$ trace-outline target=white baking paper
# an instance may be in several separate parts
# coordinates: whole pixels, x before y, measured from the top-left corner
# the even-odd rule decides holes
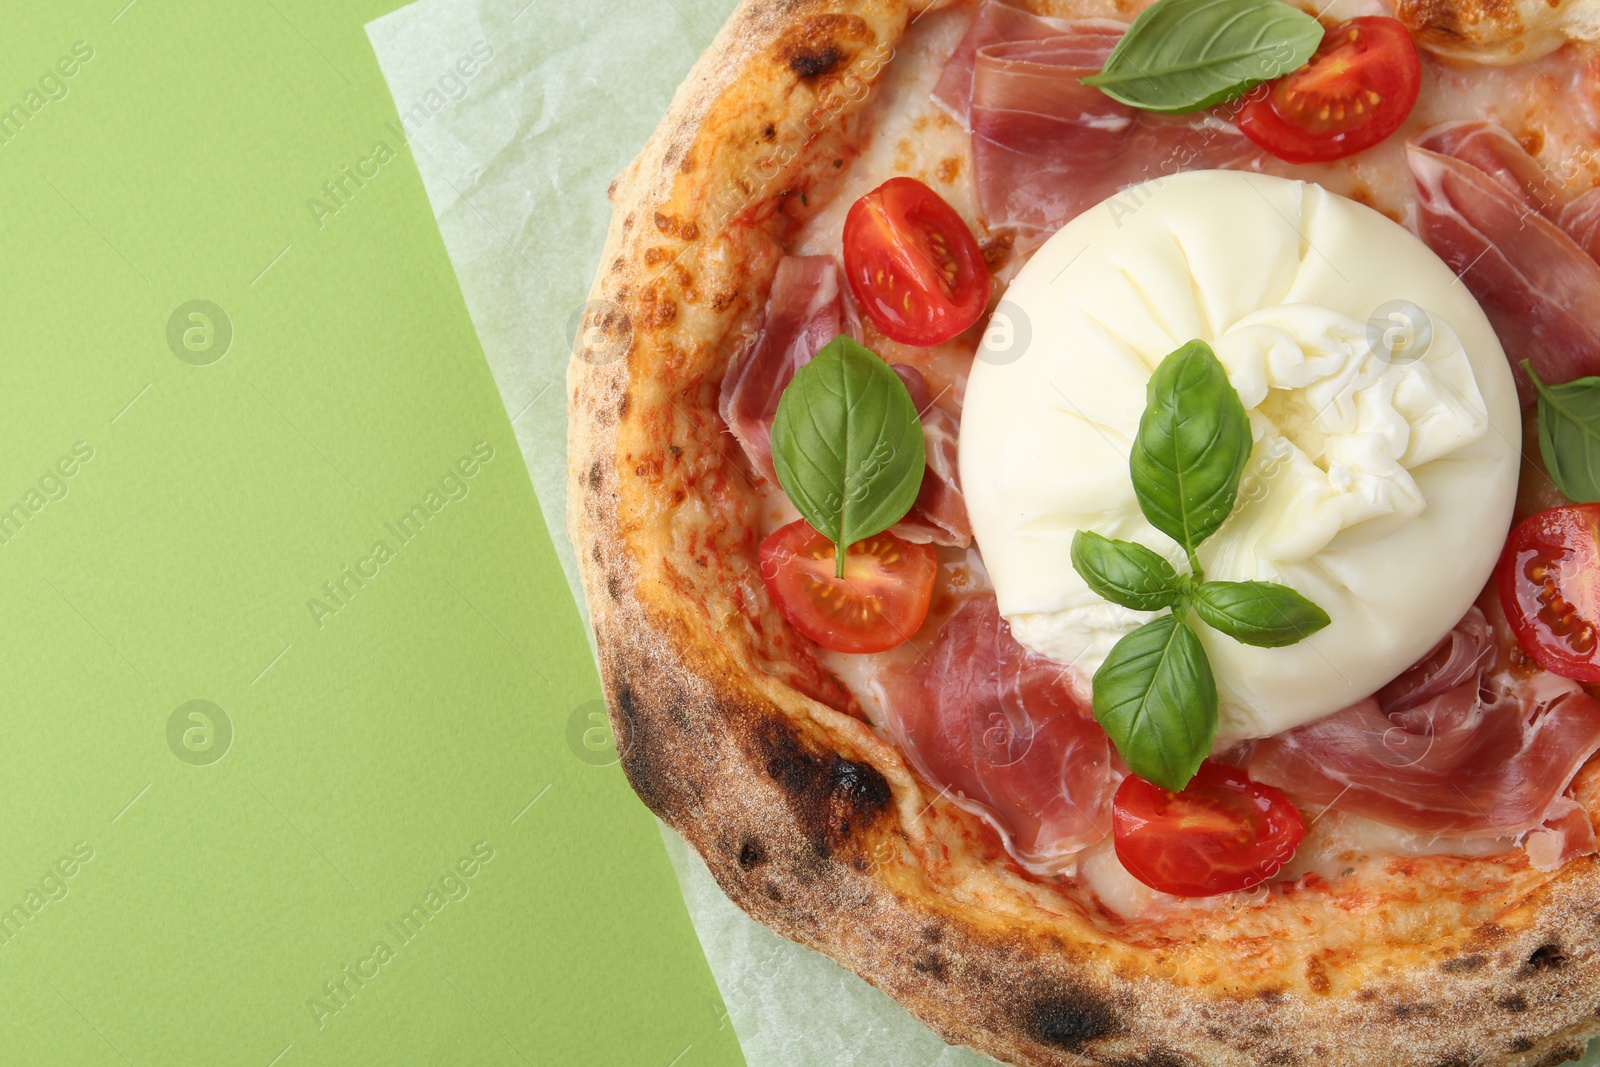
[[[734,0],[421,0],[369,24],[366,28],[402,119],[390,132],[413,152],[468,307],[515,431],[557,550],[581,610],[585,607],[565,523],[565,369],[610,218],[605,188],[644,145],[691,66],[736,5]],[[750,1067],[980,1067],[994,1060],[946,1045],[884,995],[826,958],[786,941],[748,918],[722,894],[699,859],[674,833],[662,830],[686,903]],[[1600,1066],[1600,1045],[1582,1063]]]

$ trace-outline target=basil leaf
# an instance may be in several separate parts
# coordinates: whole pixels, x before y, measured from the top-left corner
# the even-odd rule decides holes
[[[1245,644],[1267,648],[1277,648],[1295,644],[1330,624],[1330,618],[1321,608],[1291,588],[1274,583],[1253,582],[1205,582],[1195,591],[1193,603],[1194,610],[1207,625]]]
[[[1600,377],[1587,377],[1557,386],[1546,386],[1525,359],[1521,364],[1538,392],[1538,435],[1541,454],[1551,479],[1562,494],[1577,503],[1600,502]]]
[[[1100,73],[1080,79],[1124,104],[1147,110],[1176,113],[1199,110],[1243,94],[1259,83],[1286,75],[1309,61],[1323,38],[1324,29],[1315,18],[1279,0],[1159,0],[1139,15],[1112,51]]]
[[[1129,460],[1134,490],[1143,514],[1155,527],[1182,545],[1193,561],[1195,549],[1229,517],[1236,499],[1240,480],[1252,448],[1252,436],[1247,415],[1220,362],[1205,342],[1195,339],[1165,358],[1149,381],[1147,404]]]
[[[1187,624],[1169,613],[1121,638],[1092,679],[1094,714],[1133,773],[1168,790],[1180,791],[1191,779],[1212,746],[1218,723],[1218,695],[1211,667],[1199,639]]]
[[[1091,531],[1080,531],[1074,535],[1071,547],[1071,559],[1074,567],[1092,591],[1102,598],[1135,610],[1153,611],[1176,605],[1181,594],[1181,583],[1173,567],[1160,555],[1139,544],[1106,538]]]
[[[887,529],[906,515],[918,495],[926,466],[924,437],[917,409],[903,381],[880,357],[842,334],[796,372],[780,399],[770,438],[777,480],[804,519],[836,545],[836,575],[842,578],[848,546]]]

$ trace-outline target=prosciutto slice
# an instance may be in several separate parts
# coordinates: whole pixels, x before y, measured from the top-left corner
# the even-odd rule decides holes
[[[992,44],[978,49],[975,57],[971,111],[974,175],[981,212],[991,230],[1013,230],[1024,234],[1052,232],[1078,214],[1130,185],[1180,171],[1235,165],[1256,158],[1257,151],[1232,124],[1217,116],[1170,117],[1133,109],[1080,82],[1081,77],[1098,71],[1127,26],[1111,20],[1088,19],[1069,22],[1057,35],[1041,40]]]
[[[1592,258],[1600,262],[1600,188],[1595,188],[1581,195],[1570,202],[1559,215],[1559,223],[1563,230]]]
[[[965,547],[971,543],[972,534],[964,499],[960,489],[957,469],[959,426],[957,417],[934,403],[920,370],[907,365],[894,365],[894,369],[904,382],[921,416],[926,450],[927,467],[919,494],[911,512],[894,530],[898,535],[915,542]]]
[[[970,131],[969,114],[972,102],[974,72],[978,51],[996,43],[1047,39],[1068,32],[1073,24],[1070,20],[1039,16],[997,0],[982,0],[966,34],[948,61],[932,95],[933,100]],[[1119,35],[1123,24],[1105,24],[1117,27]]]
[[[776,485],[770,445],[770,431],[781,395],[796,371],[841,332],[842,308],[839,272],[834,260],[828,256],[787,257],[779,262],[770,291],[762,325],[750,347],[735,360],[722,382],[719,404],[720,415],[757,470]]]
[[[1102,729],[1073,697],[1062,666],[1024,649],[1012,636],[991,594],[969,599],[944,625],[929,652],[910,666],[892,665],[880,670],[874,682],[882,698],[891,731],[901,749],[926,779],[996,826],[1019,861],[1040,873],[1058,869],[1068,857],[1109,834],[1111,798],[1125,773]]]
[[[1600,372],[1600,322],[1588,310],[1600,305],[1600,264],[1548,215],[1556,211],[1555,197],[1539,166],[1504,130],[1486,123],[1451,123],[1430,129],[1407,145],[1407,157],[1418,191],[1418,227],[1423,240],[1453,268],[1483,306],[1508,352],[1524,405],[1533,399],[1531,386],[1517,364],[1526,357],[1546,382],[1561,383]]]
[[[1375,695],[1331,716],[1257,743],[1247,768],[1252,778],[1282,788],[1312,814],[1333,807],[1415,832],[1468,837],[1515,837],[1531,832],[1557,836],[1530,838],[1530,858],[1555,862],[1574,849],[1593,851],[1593,831],[1572,815],[1570,800],[1562,795],[1583,763],[1600,747],[1600,705],[1574,683],[1543,672],[1522,678],[1502,667],[1494,631],[1476,606],[1430,655]]]
[[[1585,809],[1569,796],[1559,796],[1546,814],[1544,825],[1530,834],[1524,843],[1524,849],[1532,866],[1543,871],[1554,871],[1575,857],[1593,854],[1600,849],[1593,823]]]
[[[1549,178],[1540,164],[1500,125],[1481,121],[1460,121],[1433,127],[1412,143],[1467,164],[1499,182],[1519,198],[1526,207],[1554,220],[1560,208],[1560,189]]]

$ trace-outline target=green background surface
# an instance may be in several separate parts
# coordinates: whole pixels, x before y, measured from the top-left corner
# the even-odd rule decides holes
[[[0,651],[6,695],[0,751],[0,1062],[51,1064],[737,1064],[741,1060],[652,823],[587,725],[598,692],[587,645],[414,167],[362,27],[395,4],[261,0],[229,5],[111,0],[87,4],[5,4],[0,108],[22,107],[0,131],[0,289],[6,295],[0,436]],[[169,319],[194,299],[220,307],[183,339],[169,345]],[[348,169],[371,176],[320,217],[308,205]],[[415,933],[406,941],[393,928],[416,908]],[[57,67],[79,41],[93,57]],[[411,534],[395,529],[416,505]],[[323,987],[343,980],[343,1003]]]

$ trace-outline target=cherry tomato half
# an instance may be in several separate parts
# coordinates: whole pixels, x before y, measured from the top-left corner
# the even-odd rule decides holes
[[[1418,52],[1404,24],[1393,18],[1367,15],[1345,21],[1327,31],[1310,63],[1251,95],[1237,119],[1240,130],[1258,146],[1277,157],[1293,163],[1323,162],[1348,156],[1379,143],[1400,127],[1411,111],[1420,92],[1421,68]]]
[[[827,649],[850,653],[881,653],[904,643],[920,628],[929,610],[938,564],[933,547],[910,543],[886,531],[849,547],[843,579],[835,578],[835,545],[801,519],[774,532],[760,549],[760,574],[788,620],[802,633]]]
[[[847,214],[843,235],[845,274],[858,304],[885,335],[901,343],[925,347],[949,340],[972,326],[986,309],[992,282],[976,240],[958,213],[934,191],[916,179],[901,177],[892,179],[856,202]]]
[[[1113,802],[1114,847],[1121,863],[1137,880],[1157,890],[1184,897],[1200,897],[1250,888],[1272,877],[1292,858],[1306,831],[1303,820],[1291,802],[1277,789],[1251,781],[1242,769],[1207,760],[1182,792],[1175,793],[1130,775],[1118,789]]]
[[[1503,609],[1519,643],[1542,668],[1581,682],[1600,683],[1600,648],[1596,628],[1600,623],[1600,503],[1550,508],[1525,520],[1512,530],[1497,568],[1497,585]]]

